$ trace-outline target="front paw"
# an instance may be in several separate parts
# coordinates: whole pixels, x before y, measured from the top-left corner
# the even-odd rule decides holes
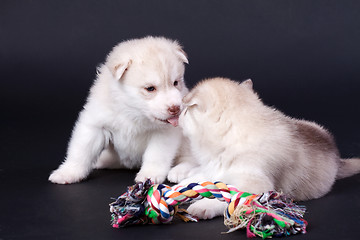
[[[187,208],[188,213],[201,219],[211,219],[217,216],[219,216],[223,215],[225,209],[227,204],[216,199],[202,199],[190,205],[188,209]]]
[[[85,172],[79,171],[79,169],[73,169],[66,167],[61,166],[56,170],[51,173],[48,180],[53,183],[60,184],[68,184],[75,183],[79,182],[87,177],[87,173]]]
[[[165,181],[166,177],[166,172],[164,171],[162,171],[156,168],[150,168],[152,169],[147,168],[149,169],[141,169],[138,173],[135,179],[136,182],[143,182],[150,178],[153,183],[158,184],[162,183]]]
[[[188,170],[187,166],[182,165],[178,165],[174,167],[169,171],[167,178],[170,182],[174,183],[178,183],[187,178],[188,174]]]

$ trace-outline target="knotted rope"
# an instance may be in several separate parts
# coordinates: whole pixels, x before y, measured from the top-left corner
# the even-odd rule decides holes
[[[133,186],[128,187],[128,191],[116,199],[116,201],[110,204],[110,211],[112,215],[111,223],[113,227],[117,228],[135,224],[142,224],[151,223],[155,224],[171,222],[175,214],[186,221],[197,221],[196,217],[191,216],[185,211],[178,209],[179,204],[186,203],[205,198],[216,198],[221,201],[225,201],[229,204],[224,214],[224,224],[228,227],[230,232],[240,229],[247,228],[247,237],[255,237],[256,235],[265,238],[284,236],[300,233],[306,233],[307,222],[302,218],[307,208],[295,204],[291,199],[279,193],[271,191],[263,194],[253,194],[240,191],[233,186],[225,184],[221,182],[207,182],[193,183],[186,186],[174,186],[173,188],[167,185],[163,184],[152,185],[150,180],[138,183]]]

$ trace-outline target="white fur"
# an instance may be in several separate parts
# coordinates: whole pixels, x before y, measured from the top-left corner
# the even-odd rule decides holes
[[[271,190],[281,191],[298,200],[304,200],[321,197],[330,190],[338,173],[338,169],[341,169],[341,176],[347,176],[350,168],[344,166],[351,163],[357,169],[351,171],[351,175],[360,171],[360,162],[358,158],[346,161],[340,160],[339,154],[332,135],[316,123],[291,118],[274,109],[264,105],[252,88],[252,81],[248,80],[240,84],[229,79],[217,78],[206,80],[198,84],[184,99],[184,104],[187,106],[181,114],[179,123],[190,142],[190,150],[192,157],[183,158],[179,164],[170,170],[168,177],[169,180],[185,185],[192,182],[207,181],[219,181],[236,186],[239,190],[258,194]],[[189,207],[189,212],[201,218],[210,218],[223,214],[224,204],[216,200],[200,200]]]
[[[158,183],[163,182],[174,159],[180,144],[182,135],[180,129],[169,124],[167,119],[171,119],[175,115],[169,113],[171,106],[177,106],[182,110],[182,98],[188,91],[183,80],[184,70],[184,62],[188,62],[185,54],[178,43],[169,39],[153,37],[140,38],[123,42],[114,47],[108,56],[106,61],[98,70],[98,75],[92,87],[87,101],[75,125],[69,145],[66,160],[48,177],[51,182],[61,184],[78,182],[86,178],[94,167],[99,168],[114,168],[118,167],[133,168],[140,168],[135,180],[142,181],[149,178]]]

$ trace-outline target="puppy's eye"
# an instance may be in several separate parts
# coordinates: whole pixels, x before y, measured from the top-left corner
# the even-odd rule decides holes
[[[174,81],[173,85],[176,86],[178,86],[179,82],[178,81]]]
[[[144,88],[149,92],[152,92],[156,90],[157,89],[153,86],[149,86],[151,87]]]

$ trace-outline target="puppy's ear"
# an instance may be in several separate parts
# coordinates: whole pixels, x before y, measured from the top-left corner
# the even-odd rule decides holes
[[[245,86],[250,89],[253,89],[253,83],[251,79],[248,79],[244,81],[241,83],[244,87]]]
[[[206,103],[202,101],[201,102],[201,98],[197,97],[198,93],[198,90],[199,89],[195,88],[183,98],[183,102],[185,106],[192,109],[193,108],[198,110],[202,112],[205,112],[206,110]]]
[[[120,80],[123,75],[127,69],[128,69],[132,62],[130,59],[129,61],[115,65],[115,66],[112,70],[113,76],[118,80]]]
[[[187,58],[187,55],[181,47],[179,47],[178,49],[177,47],[176,53],[177,55],[184,63],[189,64],[189,62]]]
[[[194,98],[195,93],[196,95],[197,89],[194,89],[194,90],[190,92],[186,95],[185,96],[182,101],[183,101],[184,105],[188,106],[188,107],[196,105],[196,102]]]

